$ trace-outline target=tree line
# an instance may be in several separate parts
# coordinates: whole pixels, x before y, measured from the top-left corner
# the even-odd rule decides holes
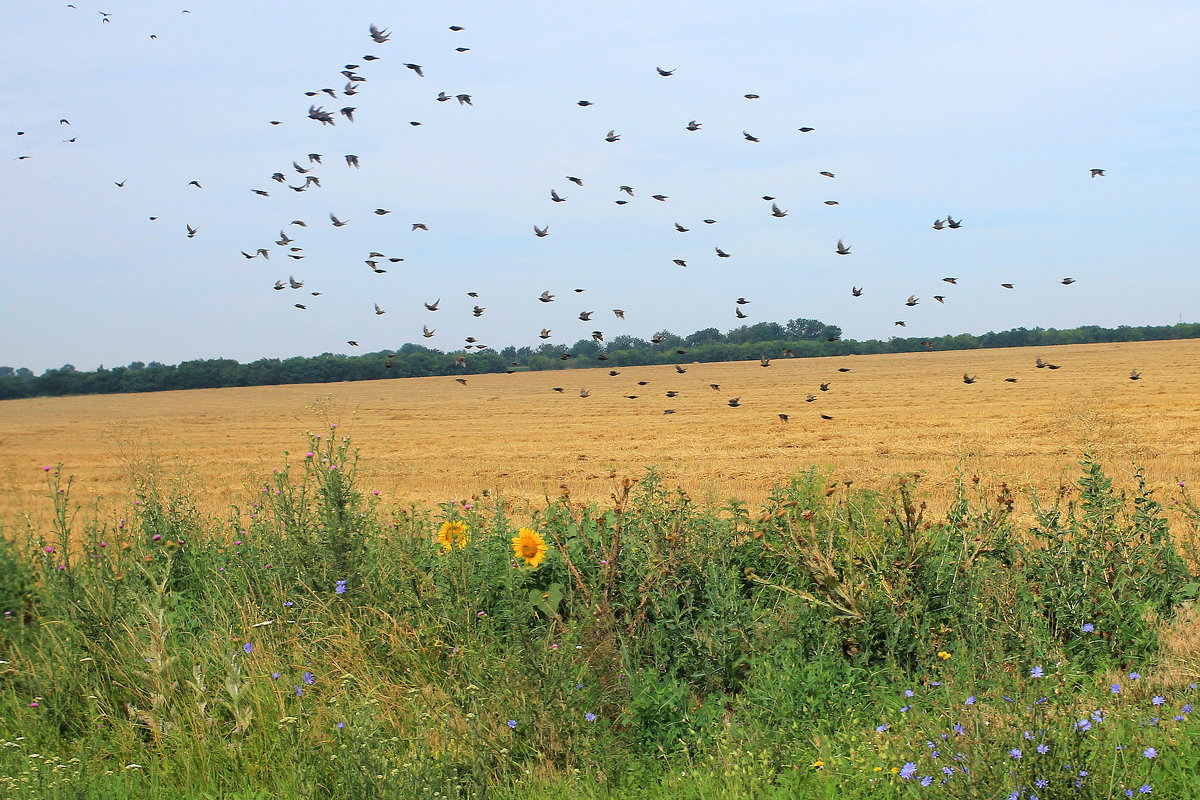
[[[583,338],[571,346],[558,344],[444,352],[408,342],[398,349],[351,356],[326,352],[318,356],[259,360],[244,364],[224,358],[186,361],[176,365],[136,361],[126,366],[82,372],[69,363],[38,375],[26,368],[0,367],[0,399],[31,397],[371,380],[392,378],[639,365],[748,360],[789,356],[804,357],[1012,347],[1200,338],[1200,323],[1183,323],[1167,326],[1086,326],[1069,329],[1017,328],[1001,332],[950,335],[928,338],[842,339],[840,327],[809,319],[793,319],[784,324],[765,322],[722,331],[708,327],[684,337],[664,330],[647,340],[622,334],[607,341]]]

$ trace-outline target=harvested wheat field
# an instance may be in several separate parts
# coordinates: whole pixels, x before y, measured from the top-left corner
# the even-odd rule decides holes
[[[559,495],[564,484],[576,500],[606,499],[614,476],[639,476],[653,466],[669,486],[680,486],[700,501],[759,500],[778,482],[814,463],[859,486],[886,487],[898,473],[919,472],[933,508],[943,509],[958,471],[1012,487],[1052,491],[1078,474],[1077,461],[1090,446],[1119,484],[1127,481],[1135,464],[1145,468],[1152,485],[1165,489],[1200,474],[1200,341],[1171,341],[803,359],[688,365],[684,375],[671,366],[566,371],[469,376],[463,386],[450,377],[5,401],[0,447],[5,469],[0,518],[14,523],[25,512],[43,518],[48,510],[42,466],[59,462],[76,478],[73,494],[85,503],[97,497],[126,502],[133,474],[187,482],[214,514],[249,496],[289,450],[294,461],[304,456],[306,431],[323,432],[331,422],[359,448],[364,485],[392,501],[430,505],[488,490],[518,503]],[[1035,368],[1038,356],[1060,368]]]

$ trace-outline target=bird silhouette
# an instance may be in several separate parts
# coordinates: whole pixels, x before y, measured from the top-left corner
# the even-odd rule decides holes
[[[606,136],[605,141],[610,143],[614,142],[619,141],[621,137],[615,133],[615,130],[610,130]]]
[[[862,296],[863,290],[862,288],[852,286],[852,297],[858,297]]]
[[[681,365],[677,364],[675,366],[677,373],[682,374],[686,373],[687,369]]]
[[[943,220],[939,218],[934,222],[932,226],[934,230],[943,230],[945,226]]]
[[[972,384],[976,381],[976,376],[972,376],[964,372],[963,377],[963,382],[966,384]]]
[[[547,303],[552,302],[555,296],[547,290],[542,293],[538,299],[543,303]]]
[[[908,299],[904,305],[911,307],[917,305],[919,301],[914,295],[910,295]]]
[[[549,227],[547,224],[544,228],[540,228],[536,225],[533,226],[536,237],[543,238],[547,236]]]
[[[701,129],[702,123],[700,123],[695,120],[692,120],[685,126],[687,131],[697,131]]]
[[[956,286],[958,278],[953,277],[946,277],[941,280]]]
[[[827,171],[822,171],[818,174],[825,176],[829,178],[835,178],[835,174],[831,172]]]
[[[414,231],[419,230],[417,229],[423,230],[428,232],[429,228],[425,223],[412,223],[412,227],[411,230]]]
[[[1092,168],[1090,171],[1090,177],[1092,178],[1105,176],[1105,170],[1103,169]]]
[[[346,162],[349,167],[359,168],[359,160],[357,155],[352,154],[348,154],[344,156]]]
[[[839,239],[837,245],[835,252],[840,255],[845,255],[850,254],[850,247],[845,245],[841,239]]]
[[[657,73],[661,76],[669,76],[674,75],[675,69],[669,70],[665,70],[660,67],[656,67]]]
[[[579,314],[578,318],[582,321],[590,321],[591,317],[594,313],[593,311],[584,311]]]
[[[409,69],[413,71],[420,77],[424,77],[423,69],[421,65],[410,63],[405,63],[404,66]]]
[[[717,257],[722,258],[730,258],[731,256],[730,254],[724,251],[719,247],[714,247]]]
[[[1135,367],[1131,372],[1129,376],[1130,380],[1135,380],[1133,381],[1139,380],[1141,376],[1138,370]]]
[[[472,96],[468,94],[459,94],[454,97],[456,98],[461,105],[466,105],[473,106],[472,100]]]
[[[565,202],[566,198],[562,197],[558,194],[556,190],[552,189],[551,192],[551,197],[552,201],[557,202]]]
[[[437,311],[440,303],[440,298],[432,303],[423,303],[426,309],[432,312]]]
[[[686,261],[681,259],[673,259],[673,263],[679,266],[683,267],[687,267]]]
[[[674,226],[677,231],[682,233],[687,231],[691,230],[683,226],[679,223],[675,221]]]
[[[370,36],[375,43],[383,43],[389,40],[390,34],[386,29],[381,29],[371,23],[369,30]]]
[[[1059,282],[1063,285],[1070,285],[1076,282],[1074,278],[1066,277]]]
[[[334,227],[341,227],[347,224],[348,220],[340,220],[332,213],[329,214],[332,223]]]
[[[743,130],[743,135],[746,140],[752,142],[756,142],[754,143],[760,142],[760,139]]]
[[[625,313],[623,309],[612,309],[615,316],[619,319],[625,319]]]
[[[567,180],[572,182],[579,186],[583,187],[583,182],[581,178],[570,176],[566,176]]]
[[[778,416],[781,422],[785,423],[789,421],[789,415],[785,413],[779,413]]]
[[[776,203],[772,203],[772,216],[778,218],[787,216],[788,212],[785,210],[781,210]]]
[[[730,407],[738,407],[740,404],[740,397],[733,397],[735,398],[730,398],[727,402]]]

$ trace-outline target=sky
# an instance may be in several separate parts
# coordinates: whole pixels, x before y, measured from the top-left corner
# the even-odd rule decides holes
[[[1182,0],[982,3],[843,0],[820,2],[443,2],[399,5],[394,2],[79,0],[73,4],[21,0],[8,9],[0,38],[0,300],[0,364],[41,372],[69,363],[80,369],[220,357],[240,360],[381,351],[413,341],[449,352],[471,338],[496,347],[550,343],[571,344],[599,329],[607,338],[812,318],[841,326],[847,338],[917,337],[1027,327],[1163,325],[1200,319],[1195,237],[1200,178],[1200,5]],[[372,251],[400,259],[378,275],[364,263]],[[334,113],[335,126],[307,118],[312,104]],[[321,180],[303,192],[293,161]],[[346,98],[345,67],[365,80]],[[371,24],[391,32],[385,43],[371,41]],[[472,105],[435,98],[468,93]],[[933,230],[949,214],[961,228]],[[304,287],[274,290],[292,276]]]

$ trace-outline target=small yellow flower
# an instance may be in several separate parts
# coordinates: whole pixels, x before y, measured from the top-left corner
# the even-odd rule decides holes
[[[936,656],[943,661],[948,660],[952,657],[952,653],[945,651],[939,651]]]
[[[823,766],[823,760],[819,759],[811,764],[812,768],[819,769]]]
[[[881,772],[883,768],[881,766],[877,766],[873,768],[875,772]]]
[[[544,538],[536,531],[527,527],[523,527],[518,530],[518,535],[512,538],[513,549],[516,557],[523,559],[528,567],[537,568],[545,557],[548,549]]]
[[[456,545],[462,550],[470,540],[470,531],[466,524],[460,520],[445,521],[438,530],[437,539],[445,550],[450,551]]]

